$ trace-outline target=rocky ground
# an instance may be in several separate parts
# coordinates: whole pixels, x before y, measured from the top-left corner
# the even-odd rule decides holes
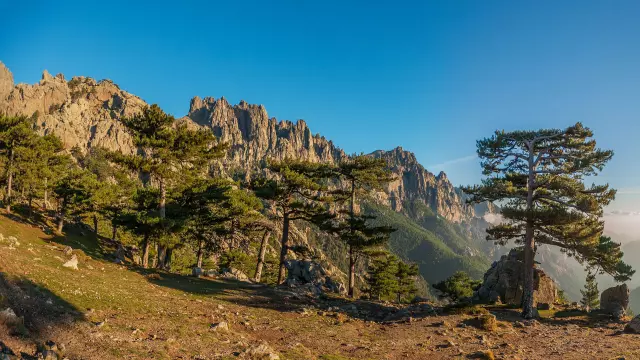
[[[541,311],[542,319],[526,322],[520,321],[516,310],[503,307],[454,309],[449,312],[424,302],[397,309],[394,305],[365,302],[353,302],[337,297],[314,297],[298,289],[275,289],[246,282],[189,277],[114,264],[108,257],[114,250],[100,246],[93,236],[72,232],[65,237],[54,237],[19,219],[0,216],[0,332],[2,351],[29,359],[37,354],[70,359],[408,359],[566,359],[640,359],[640,336],[622,332],[625,322],[613,322],[607,317],[568,311]],[[76,256],[77,270],[64,265]],[[0,359],[13,358],[2,353]]]

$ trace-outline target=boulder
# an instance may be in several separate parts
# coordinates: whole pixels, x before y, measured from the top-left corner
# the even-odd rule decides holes
[[[326,269],[322,265],[310,260],[289,260],[284,263],[288,271],[286,282],[290,287],[313,285],[316,289],[312,291],[315,294],[326,292],[340,293],[344,294],[346,291],[344,285],[332,278]]]
[[[114,253],[114,262],[118,264],[123,264],[125,263],[126,253],[126,249],[120,244],[118,244],[117,248]]]
[[[495,261],[489,270],[485,273],[483,283],[474,294],[473,301],[493,303],[498,302],[514,305],[520,305],[522,300],[524,277],[524,265],[522,252],[516,249],[512,249],[508,255],[503,255],[499,261]],[[534,268],[534,307],[539,303],[553,304],[557,297],[557,286],[553,280],[544,273],[541,269]]]
[[[76,255],[74,254],[73,254],[70,260],[69,260],[62,265],[64,267],[70,268],[74,270],[78,270],[78,259]]]
[[[629,306],[630,290],[626,284],[622,284],[605,290],[601,293],[600,304],[600,309],[607,314],[612,315],[615,319],[620,319],[626,315],[626,312]]]
[[[637,315],[625,326],[624,331],[628,333],[640,334],[640,315]]]
[[[198,267],[194,267],[193,269],[192,267],[192,276],[197,277],[198,277],[202,276],[204,272],[202,268]]]
[[[248,276],[241,271],[237,269],[233,268],[224,268],[221,273],[221,277],[228,279],[240,281],[249,281],[249,280]]]
[[[208,270],[203,274],[207,277],[215,277],[219,275],[218,271],[211,269],[212,270]]]

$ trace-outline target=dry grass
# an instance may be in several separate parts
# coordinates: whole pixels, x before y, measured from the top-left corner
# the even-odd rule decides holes
[[[104,248],[90,233],[85,236],[72,231],[63,238],[46,235],[37,228],[0,216],[0,233],[17,237],[21,244],[13,251],[0,242],[0,293],[2,306],[9,306],[22,316],[28,334],[10,334],[6,326],[0,324],[0,338],[16,352],[23,351],[32,354],[38,345],[49,339],[66,345],[65,355],[71,358],[96,359],[223,359],[242,358],[249,347],[265,341],[284,359],[449,359],[489,350],[476,339],[479,333],[487,337],[492,352],[504,359],[518,357],[554,359],[610,358],[616,356],[640,358],[640,343],[635,335],[608,336],[623,327],[615,325],[587,328],[573,324],[576,318],[546,319],[536,328],[514,328],[506,325],[485,333],[472,327],[436,326],[446,318],[445,324],[456,324],[468,320],[469,315],[482,317],[488,313],[485,308],[477,307],[456,310],[459,314],[422,318],[406,323],[382,324],[351,318],[344,315],[325,316],[314,310],[302,315],[299,308],[313,306],[317,299],[297,300],[268,288],[239,283],[200,279],[113,264],[106,258],[114,249]],[[75,271],[61,266],[66,257],[61,250],[65,244],[73,247],[79,259],[79,270]],[[517,310],[494,311],[503,325],[517,320]],[[229,324],[229,332],[210,331],[210,324],[224,321]],[[447,340],[454,341],[455,346],[441,347]]]

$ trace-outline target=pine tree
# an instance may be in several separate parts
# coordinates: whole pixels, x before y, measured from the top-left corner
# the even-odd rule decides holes
[[[286,275],[285,260],[290,247],[289,240],[289,231],[290,221],[303,220],[319,224],[326,220],[328,213],[324,201],[329,200],[326,196],[328,189],[326,185],[321,184],[321,180],[327,175],[327,166],[310,162],[286,159],[280,162],[274,162],[268,165],[268,169],[276,175],[274,179],[261,178],[254,180],[251,186],[257,196],[267,201],[279,210],[279,214],[282,218],[282,227],[281,250],[277,284],[282,283]]]
[[[586,278],[586,283],[583,290],[580,291],[582,295],[581,303],[585,308],[588,313],[599,306],[599,294],[598,285],[596,281],[596,274],[592,272],[589,272]]]
[[[415,295],[418,291],[415,280],[418,275],[418,266],[415,264],[408,264],[402,261],[399,261],[397,266],[396,277],[398,283],[397,294],[397,302],[401,303],[402,299]]]
[[[359,256],[365,249],[381,245],[387,242],[390,234],[394,229],[384,226],[373,226],[366,222],[376,218],[371,216],[358,215],[356,210],[357,206],[357,195],[366,192],[374,190],[380,190],[393,179],[385,160],[363,155],[357,155],[342,162],[334,170],[338,177],[346,181],[348,188],[343,193],[349,198],[349,210],[340,212],[346,216],[346,220],[333,224],[331,231],[338,234],[348,247],[349,265],[349,274],[348,295],[353,298],[355,286],[355,267]]]
[[[488,229],[487,239],[504,244],[513,239],[524,246],[524,285],[522,307],[522,317],[530,318],[534,317],[533,298],[533,272],[536,243],[558,246],[582,263],[597,264],[620,280],[631,276],[632,270],[621,263],[621,257],[610,257],[605,246],[600,246],[600,237],[603,230],[602,211],[613,199],[616,193],[606,185],[585,186],[583,177],[597,174],[613,156],[612,151],[598,149],[591,130],[578,123],[563,130],[555,129],[532,131],[496,132],[492,137],[477,141],[478,154],[482,161],[483,172],[488,178],[479,186],[468,187],[463,190],[471,196],[470,202],[499,201],[504,222]]]
[[[263,205],[254,194],[244,189],[239,188],[237,184],[229,180],[219,179],[198,180],[183,191],[179,201],[187,216],[185,232],[188,238],[194,241],[197,249],[196,258],[196,266],[201,267],[205,251],[218,251],[221,247],[219,243],[222,239],[226,239],[230,248],[237,248],[237,239],[253,229],[256,223],[262,220],[261,210]]]
[[[63,229],[66,217],[76,218],[86,212],[90,205],[91,194],[98,182],[94,174],[71,165],[67,171],[65,176],[56,183],[53,191],[59,199],[59,203],[57,232],[61,234]]]
[[[52,182],[48,180],[59,177],[62,170],[70,164],[70,160],[67,154],[63,154],[63,146],[61,140],[53,135],[46,135],[41,137],[37,137],[29,147],[21,147],[15,151],[15,166],[16,184],[23,189],[28,202],[29,212],[32,213],[33,209],[33,200],[42,196],[45,208],[48,208],[48,196]]]
[[[8,116],[0,115],[0,153],[4,158],[6,187],[4,201],[6,211],[10,213],[13,199],[14,181],[17,166],[16,162],[18,161],[17,154],[32,147],[37,139],[37,136],[33,130],[30,119],[24,116]]]
[[[139,154],[127,155],[119,153],[109,153],[111,160],[139,173],[146,186],[157,185],[159,199],[158,203],[160,219],[166,219],[167,194],[168,187],[179,179],[202,171],[211,159],[223,157],[226,146],[220,144],[214,145],[215,139],[211,131],[206,129],[198,130],[190,130],[185,123],[175,126],[175,119],[161,110],[159,106],[155,104],[144,109],[141,114],[123,120],[134,139],[134,144],[140,149]],[[158,267],[168,269],[170,262],[167,246],[158,237]]]
[[[142,265],[145,269],[149,267],[149,256],[151,239],[160,237],[164,234],[166,227],[159,213],[158,201],[159,199],[159,191],[155,188],[150,188],[138,187],[135,191],[133,198],[132,197],[133,206],[125,209],[114,219],[116,226],[122,226],[141,238],[142,242]]]
[[[373,258],[370,262],[366,278],[367,286],[361,290],[370,297],[369,298],[378,300],[389,299],[399,293],[398,280],[397,276],[399,259],[395,256],[388,254]]]

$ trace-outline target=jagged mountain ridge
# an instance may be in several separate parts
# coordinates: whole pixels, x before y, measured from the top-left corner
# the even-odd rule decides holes
[[[138,112],[147,104],[140,98],[122,90],[110,80],[97,81],[87,77],[73,77],[68,83],[62,74],[52,76],[45,70],[39,83],[31,85],[23,84],[14,85],[10,71],[0,62],[0,111],[5,113],[35,116],[36,128],[43,134],[52,132],[60,137],[68,148],[77,146],[85,150],[93,146],[99,146],[129,154],[135,151],[132,141],[120,120]],[[218,99],[193,97],[188,114],[179,120],[210,128],[220,139],[231,147],[224,164],[225,168],[250,172],[267,159],[281,159],[291,157],[314,161],[336,163],[348,156],[344,151],[320,135],[313,135],[304,120],[292,121],[280,121],[269,117],[263,105],[251,105],[243,101],[236,105],[231,105],[223,98]],[[416,202],[424,203],[437,215],[451,222],[459,223],[484,214],[465,204],[461,191],[453,186],[444,173],[435,176],[419,164],[414,154],[399,147],[389,151],[376,150],[372,155],[386,159],[397,177],[384,193],[378,194],[379,200],[397,211],[408,214],[407,205]]]

